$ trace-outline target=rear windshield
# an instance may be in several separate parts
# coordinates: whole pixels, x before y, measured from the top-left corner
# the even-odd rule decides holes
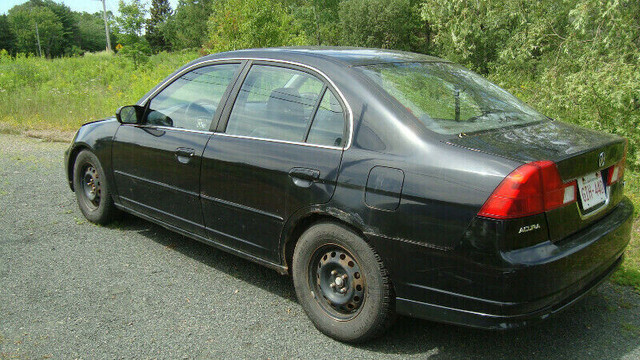
[[[475,73],[455,64],[431,62],[425,63],[388,63],[359,67],[364,73],[410,111],[429,129],[435,132],[448,135],[464,133],[469,133],[539,122],[547,118],[504,90]]]

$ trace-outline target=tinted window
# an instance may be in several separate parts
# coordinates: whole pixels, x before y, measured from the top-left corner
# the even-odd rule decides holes
[[[225,91],[239,66],[239,64],[224,64],[201,67],[185,74],[176,80],[154,97],[149,106],[146,123],[152,125],[170,126],[180,128],[194,130],[209,130],[215,113]]]
[[[361,67],[364,73],[408,109],[429,129],[442,134],[454,134],[480,131],[530,123],[545,120],[545,117],[507,92],[478,75],[458,65],[453,64],[428,62],[430,63],[389,63]]]
[[[226,131],[229,134],[271,139],[303,142],[316,105],[324,86],[320,80],[309,74],[296,70],[272,66],[253,65],[241,88],[232,110]]]
[[[333,146],[342,146],[344,141],[344,116],[342,107],[333,93],[327,89],[323,97],[312,124],[307,140],[307,142],[320,145]]]

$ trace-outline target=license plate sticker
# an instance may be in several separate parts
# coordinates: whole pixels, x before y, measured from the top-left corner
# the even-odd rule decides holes
[[[598,172],[585,175],[577,179],[578,186],[583,209],[588,210],[606,201],[606,194],[601,174],[598,170]]]

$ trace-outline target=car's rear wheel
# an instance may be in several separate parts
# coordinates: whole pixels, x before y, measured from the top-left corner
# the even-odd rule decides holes
[[[74,165],[73,179],[75,192],[79,208],[85,217],[92,222],[101,224],[105,224],[113,220],[119,211],[115,208],[111,194],[110,185],[107,180],[105,173],[97,157],[93,153],[88,150],[82,150],[76,158]]]
[[[340,341],[353,342],[363,341],[380,335],[394,320],[394,294],[387,272],[380,258],[370,246],[356,233],[341,224],[327,222],[314,225],[302,234],[294,251],[292,269],[294,283],[298,299],[305,311],[316,327],[325,334]]]

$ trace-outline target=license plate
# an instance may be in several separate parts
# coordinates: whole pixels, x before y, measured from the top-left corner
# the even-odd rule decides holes
[[[604,203],[606,200],[606,194],[601,174],[600,172],[596,172],[578,178],[577,182],[579,189],[583,209],[588,210],[597,205]]]

